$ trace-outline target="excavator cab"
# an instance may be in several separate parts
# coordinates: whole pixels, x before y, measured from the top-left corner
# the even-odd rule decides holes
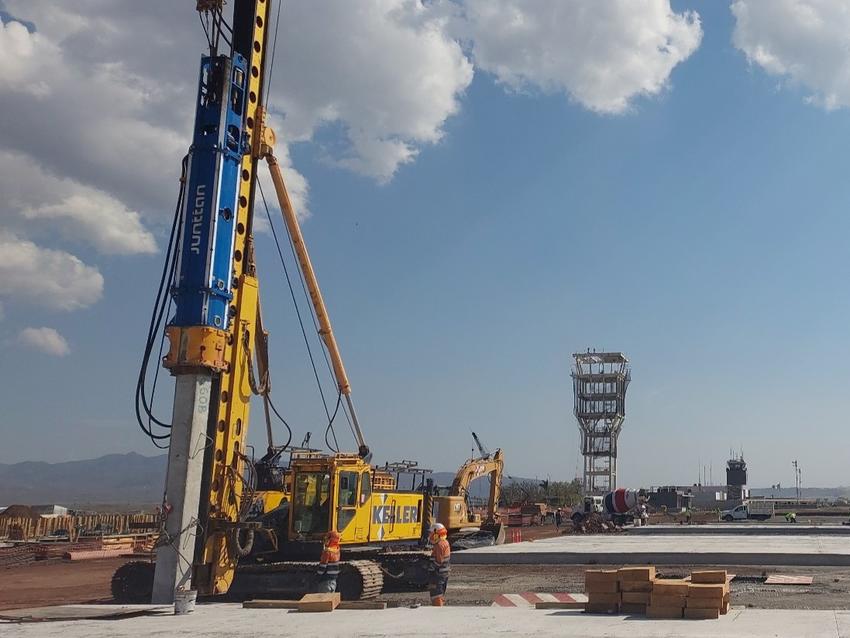
[[[291,467],[292,487],[292,502],[289,520],[289,538],[295,541],[312,542],[321,541],[329,530],[340,532],[342,546],[394,540],[416,541],[421,537],[422,505],[423,495],[421,491],[398,491],[391,478],[376,470],[356,454],[336,454],[332,455],[311,455],[307,458],[293,459]]]
[[[291,530],[296,538],[322,536],[329,531],[331,504],[331,476],[326,470],[298,472],[294,475],[293,496],[290,519],[291,523]]]

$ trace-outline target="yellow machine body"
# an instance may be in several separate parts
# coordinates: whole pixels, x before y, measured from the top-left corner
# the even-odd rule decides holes
[[[417,541],[422,535],[424,494],[418,491],[402,491],[395,489],[395,482],[392,477],[376,470],[356,454],[337,454],[333,455],[319,455],[293,460],[291,467],[292,487],[289,523],[289,539],[297,541],[317,541],[323,539],[327,531],[334,530],[340,533],[342,545],[370,544],[397,541]]]
[[[449,496],[438,496],[434,498],[434,515],[435,521],[444,525],[448,530],[452,531],[472,527],[480,527],[482,523],[482,519],[481,514],[471,511],[464,496]]]
[[[501,490],[501,485],[504,463],[502,451],[498,449],[494,454],[468,460],[458,471],[452,485],[447,494],[439,494],[433,498],[433,515],[435,522],[441,523],[448,529],[450,534],[465,528],[479,528],[485,525],[493,526],[496,522],[496,511]],[[490,478],[490,493],[484,517],[470,508],[468,494],[471,483],[486,476]]]

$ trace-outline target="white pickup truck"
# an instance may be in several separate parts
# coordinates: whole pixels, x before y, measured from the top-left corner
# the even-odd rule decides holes
[[[721,520],[728,522],[748,519],[767,520],[773,517],[774,513],[774,506],[773,502],[753,500],[729,510],[722,511],[720,515]]]

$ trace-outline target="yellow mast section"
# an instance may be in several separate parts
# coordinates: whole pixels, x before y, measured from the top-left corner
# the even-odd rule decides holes
[[[210,436],[211,465],[208,474],[210,482],[206,494],[208,512],[203,549],[195,569],[195,586],[203,595],[227,593],[233,580],[239,557],[237,551],[239,529],[232,525],[239,522],[242,516],[246,471],[245,441],[247,433],[252,392],[250,379],[251,349],[255,339],[263,336],[257,334],[259,307],[258,287],[253,252],[253,194],[256,178],[257,160],[248,153],[242,160],[233,266],[235,283],[230,311],[233,317],[222,357],[229,365],[220,375],[217,409],[218,419]],[[267,20],[271,10],[271,0],[256,0],[246,113],[246,131],[253,138],[264,85],[264,60],[268,38]]]

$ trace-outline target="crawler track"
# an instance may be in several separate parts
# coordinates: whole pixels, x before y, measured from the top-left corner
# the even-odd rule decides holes
[[[299,596],[314,590],[318,563],[285,561],[281,562],[240,566],[229,594],[236,598],[245,598],[259,596]],[[344,600],[357,600],[373,598],[380,594],[383,587],[383,575],[379,563],[369,560],[342,561],[338,585],[338,590]]]

